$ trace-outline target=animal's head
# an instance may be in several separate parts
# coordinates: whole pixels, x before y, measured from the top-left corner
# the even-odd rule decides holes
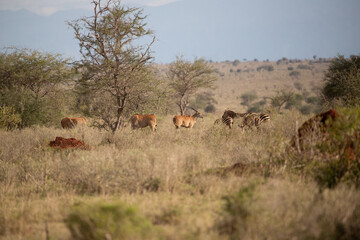
[[[195,114],[193,115],[192,116],[196,118],[203,118],[202,114],[198,111],[195,109],[191,107],[188,107],[195,111]]]

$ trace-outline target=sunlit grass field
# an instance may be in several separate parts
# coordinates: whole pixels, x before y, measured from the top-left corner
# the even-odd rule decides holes
[[[114,135],[89,127],[66,130],[58,128],[37,127],[11,131],[0,131],[0,239],[70,239],[74,237],[81,239],[355,239],[359,237],[360,227],[360,191],[352,184],[341,183],[331,188],[321,187],[316,179],[316,167],[312,161],[326,157],[314,146],[299,154],[288,145],[297,128],[308,118],[297,111],[285,111],[281,114],[272,113],[270,122],[265,124],[258,130],[243,131],[237,127],[229,129],[222,125],[213,125],[214,120],[220,116],[209,114],[198,120],[193,129],[175,129],[172,123],[172,115],[158,116],[158,132],[152,133],[149,128],[134,130],[123,128]],[[58,136],[78,138],[90,146],[91,150],[53,150],[48,144]],[[242,169],[231,168],[235,163],[241,163]],[[235,126],[240,123],[240,119],[235,122]],[[109,214],[105,209],[112,209]]]

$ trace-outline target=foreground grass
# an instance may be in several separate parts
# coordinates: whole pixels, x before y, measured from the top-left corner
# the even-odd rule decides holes
[[[134,208],[139,217],[136,225],[129,225],[130,233],[120,233],[131,238],[168,239],[287,239],[357,239],[360,225],[360,191],[352,184],[340,183],[331,189],[320,187],[309,168],[299,167],[299,159],[309,162],[318,157],[315,147],[301,154],[288,152],[289,142],[296,129],[307,117],[295,112],[289,112],[283,115],[272,115],[272,122],[258,131],[242,131],[236,128],[230,130],[220,126],[212,126],[215,116],[210,116],[198,121],[193,129],[175,130],[171,123],[171,116],[159,117],[158,131],[155,135],[148,129],[133,131],[126,128],[113,135],[90,128],[67,131],[40,127],[9,132],[0,132],[1,141],[0,148],[0,239],[36,239],[48,237],[52,239],[70,239],[71,234],[65,220],[72,214],[77,214],[73,207],[84,202],[100,219],[109,217],[102,210],[101,203]],[[83,140],[91,146],[91,150],[51,150],[47,144],[57,136],[72,137]],[[237,162],[246,167],[240,174],[226,170]],[[144,229],[152,234],[133,235],[134,231],[143,233]],[[101,228],[96,225],[92,229]]]

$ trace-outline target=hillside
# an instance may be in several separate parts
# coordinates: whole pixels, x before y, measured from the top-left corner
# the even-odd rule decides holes
[[[241,61],[237,60],[233,61],[217,62],[210,62],[218,77],[215,90],[205,90],[205,92],[213,92],[215,100],[217,101],[216,108],[216,114],[221,114],[225,108],[234,109],[238,111],[247,111],[247,107],[241,104],[240,95],[247,93],[254,93],[258,96],[255,102],[264,99],[266,102],[265,108],[270,105],[269,97],[276,95],[278,91],[284,90],[288,91],[292,91],[297,94],[315,97],[319,95],[319,91],[323,83],[325,73],[329,65],[329,60],[325,59],[315,60],[293,60],[284,58],[277,61]],[[168,65],[164,64],[162,65],[157,65],[161,72],[165,74]]]

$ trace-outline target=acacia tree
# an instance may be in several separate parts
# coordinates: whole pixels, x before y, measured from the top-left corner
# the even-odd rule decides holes
[[[278,111],[280,111],[282,106],[283,106],[288,102],[289,102],[293,99],[295,94],[294,94],[292,90],[289,90],[283,89],[279,91],[278,90],[276,95],[272,97],[269,97],[269,98],[271,102],[271,106],[274,107],[278,108]]]
[[[348,58],[339,55],[332,60],[324,80],[325,81],[325,85],[322,92],[326,99],[330,102],[337,99],[341,100],[344,104],[349,105],[356,105],[360,104],[360,56],[353,55]]]
[[[72,80],[73,72],[69,64],[69,59],[63,59],[59,54],[51,54],[28,49],[7,48],[6,52],[0,53],[0,101],[1,105],[9,106],[15,113],[20,115],[21,121],[21,127],[30,126],[36,124],[44,124],[57,121],[61,114],[60,109],[64,109],[60,106],[64,97],[65,92],[62,86]]]
[[[201,59],[195,59],[193,63],[185,60],[181,57],[177,57],[176,61],[170,64],[167,74],[167,76],[170,81],[169,85],[171,89],[175,92],[175,95],[178,99],[177,105],[178,105],[182,116],[184,115],[187,108],[189,104],[189,98],[193,96],[199,89],[204,88],[214,88],[214,82],[217,80],[213,73],[213,69],[209,66],[205,60]]]
[[[152,80],[149,65],[152,59],[150,48],[154,42],[155,38],[151,30],[146,28],[145,17],[142,9],[123,6],[119,1],[107,0],[105,4],[101,4],[101,0],[93,0],[93,16],[81,18],[68,23],[70,27],[74,30],[75,36],[79,42],[82,59],[77,65],[83,77],[79,80],[80,89],[91,97],[93,105],[85,110],[95,116],[99,119],[97,125],[110,130],[114,133],[120,126],[123,114],[132,107],[144,101],[151,89],[151,84]],[[148,44],[139,44],[144,40],[148,40]]]

